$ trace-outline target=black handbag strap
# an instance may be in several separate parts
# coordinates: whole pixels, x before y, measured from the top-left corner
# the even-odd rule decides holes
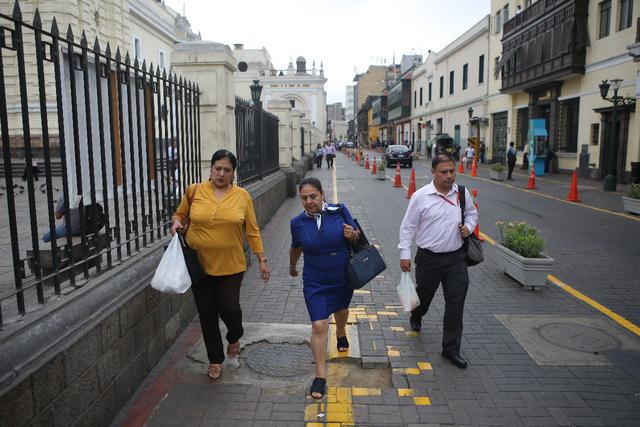
[[[466,205],[466,189],[463,185],[458,185],[458,197],[460,205],[461,213],[461,223],[464,224],[465,222],[464,214]]]
[[[360,233],[360,237],[356,243],[349,242],[351,246],[353,252],[356,253],[370,246],[370,244],[364,232],[357,219],[353,218],[353,221],[356,226],[356,228]],[[346,224],[348,223],[346,218],[343,212],[340,208],[340,214],[343,218]]]

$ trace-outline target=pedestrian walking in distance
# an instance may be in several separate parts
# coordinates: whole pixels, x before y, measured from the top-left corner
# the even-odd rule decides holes
[[[316,164],[316,169],[320,169],[322,165],[322,161],[324,153],[324,150],[321,144],[317,144],[317,147],[314,153]]]
[[[513,140],[510,144],[507,154],[508,170],[507,180],[513,180],[512,175],[514,169],[516,164],[517,153]]]
[[[325,394],[326,376],[326,348],[330,314],[334,315],[336,327],[337,347],[338,351],[348,351],[349,345],[345,328],[349,313],[348,309],[353,293],[346,285],[346,269],[350,254],[350,242],[355,242],[360,238],[360,234],[347,208],[342,204],[326,204],[321,182],[317,178],[312,177],[301,180],[298,190],[304,211],[291,220],[290,276],[295,277],[299,274],[296,266],[301,254],[304,254],[303,283],[303,294],[312,325],[311,346],[315,363],[315,377],[310,388],[310,395],[317,400]]]
[[[461,212],[459,205],[459,188],[455,182],[456,165],[454,159],[445,154],[437,154],[432,161],[433,181],[415,192],[410,200],[399,231],[400,268],[404,272],[409,272],[411,268],[411,246],[414,236],[418,248],[415,258],[417,291],[421,304],[410,313],[410,326],[415,331],[420,331],[422,318],[427,312],[438,286],[442,283],[445,305],[444,323],[442,343],[442,355],[459,368],[466,368],[467,363],[460,355],[461,342],[463,327],[463,310],[469,282],[463,239],[468,237],[477,224],[478,215],[470,193],[465,189],[465,211],[464,224],[460,224]]]
[[[335,148],[332,143],[328,143],[325,147],[324,150],[325,155],[327,164],[327,168],[330,169],[333,167],[333,163],[336,151]]]
[[[262,279],[266,283],[270,275],[252,200],[247,190],[232,184],[237,162],[235,155],[226,150],[217,150],[212,157],[209,181],[190,185],[175,213],[171,230],[172,234],[184,229],[187,219],[189,223],[185,237],[188,245],[197,251],[200,263],[206,273],[205,277],[191,286],[199,316],[202,333],[209,361],[208,376],[215,381],[220,378],[225,358],[218,316],[222,319],[228,330],[226,337],[228,343],[226,355],[230,358],[236,358],[240,351],[239,339],[243,336],[242,315],[239,298],[242,279],[247,267],[244,251],[244,234],[253,253],[257,256]]]

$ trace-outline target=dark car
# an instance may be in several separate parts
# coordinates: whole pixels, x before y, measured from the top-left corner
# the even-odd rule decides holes
[[[344,147],[349,148],[354,148],[355,146],[354,142],[350,141],[349,141],[344,144]]]
[[[413,154],[409,147],[402,145],[389,145],[386,149],[383,155],[383,160],[388,168],[395,165],[399,163],[402,166],[412,167],[413,159]]]

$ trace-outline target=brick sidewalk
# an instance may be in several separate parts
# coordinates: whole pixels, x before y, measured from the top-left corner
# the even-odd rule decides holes
[[[493,249],[487,246],[485,262],[469,270],[471,280],[466,307],[462,352],[469,362],[469,369],[459,370],[441,357],[443,299],[439,290],[419,334],[411,331],[394,290],[400,276],[397,249],[398,229],[407,204],[405,190],[392,188],[389,181],[379,181],[340,154],[336,160],[338,195],[364,228],[369,239],[380,247],[389,269],[352,299],[352,320],[357,322],[361,358],[350,368],[342,359],[330,362],[327,394],[320,404],[305,396],[309,383],[295,380],[286,388],[252,384],[212,383],[200,372],[185,368],[193,363],[193,349],[201,344],[198,322],[194,321],[157,367],[116,421],[114,425],[193,426],[373,425],[378,426],[440,424],[467,425],[635,425],[640,416],[640,339],[586,305],[553,286],[538,292],[526,291],[496,269]],[[262,233],[273,276],[267,285],[262,284],[255,264],[245,275],[241,299],[246,322],[309,325],[300,280],[288,277],[289,219],[302,210],[297,199],[288,199]],[[323,169],[311,172],[322,180],[328,200],[334,198],[330,171]],[[386,375],[388,381],[382,386],[363,386],[362,380]],[[577,337],[575,344],[563,338],[567,330]],[[344,369],[358,370],[351,376],[337,374]],[[535,339],[542,334],[547,339],[542,344]],[[599,345],[596,355],[589,346]]]

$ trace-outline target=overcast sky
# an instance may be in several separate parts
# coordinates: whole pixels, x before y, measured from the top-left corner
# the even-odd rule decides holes
[[[364,73],[370,64],[392,64],[394,53],[397,64],[403,54],[422,54],[425,59],[428,50],[439,51],[490,12],[490,0],[325,0],[321,1],[297,0],[262,1],[254,0],[165,0],[166,4],[181,13],[184,7],[194,32],[201,32],[203,39],[223,43],[233,47],[233,43],[243,43],[245,48],[268,48],[275,69],[286,69],[290,58],[294,60],[299,56],[305,56],[309,69],[315,59],[318,69],[322,60],[324,65],[328,103],[344,102],[346,85],[351,84],[356,71]]]

